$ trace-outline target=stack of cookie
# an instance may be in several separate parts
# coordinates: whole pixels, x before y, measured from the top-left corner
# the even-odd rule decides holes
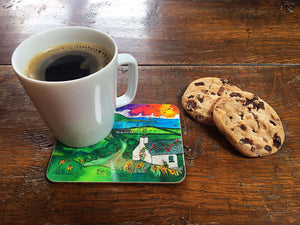
[[[182,97],[182,101],[183,107],[190,116],[195,120],[200,123],[208,125],[215,125],[220,131],[235,148],[243,154],[249,157],[257,157],[270,155],[276,153],[282,146],[284,139],[284,130],[280,118],[271,106],[256,95],[252,93],[244,91],[233,85],[226,79],[210,77],[205,77],[193,81],[187,88]]]

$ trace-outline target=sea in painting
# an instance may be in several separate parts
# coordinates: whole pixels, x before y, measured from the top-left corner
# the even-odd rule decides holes
[[[58,141],[52,153],[47,172],[48,179],[54,182],[133,182],[176,183],[181,182],[185,176],[185,167],[178,107],[167,104],[130,104],[123,107],[116,109],[114,126],[111,132],[105,139],[94,145],[81,148],[74,148],[66,146]]]

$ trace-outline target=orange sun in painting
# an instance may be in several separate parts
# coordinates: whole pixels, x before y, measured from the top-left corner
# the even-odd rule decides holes
[[[160,105],[159,109],[160,115],[164,116],[168,118],[174,118],[175,116],[175,115],[179,114],[178,110],[175,106],[164,104],[162,105]]]

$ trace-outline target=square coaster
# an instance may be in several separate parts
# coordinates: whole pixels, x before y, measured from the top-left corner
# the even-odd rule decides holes
[[[153,183],[177,183],[182,181],[185,177],[185,167],[179,113],[177,106],[166,104],[129,104],[116,110],[114,126],[110,134],[103,140],[91,146],[79,148],[75,148],[67,146],[58,141],[54,147],[47,171],[47,178],[53,182],[92,182]]]

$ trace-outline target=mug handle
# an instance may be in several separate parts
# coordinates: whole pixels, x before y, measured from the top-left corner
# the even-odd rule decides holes
[[[129,69],[128,85],[127,90],[125,94],[121,96],[116,98],[116,108],[118,108],[128,104],[134,99],[137,90],[138,78],[138,67],[137,62],[134,57],[129,54],[118,54],[118,66],[127,64]]]

